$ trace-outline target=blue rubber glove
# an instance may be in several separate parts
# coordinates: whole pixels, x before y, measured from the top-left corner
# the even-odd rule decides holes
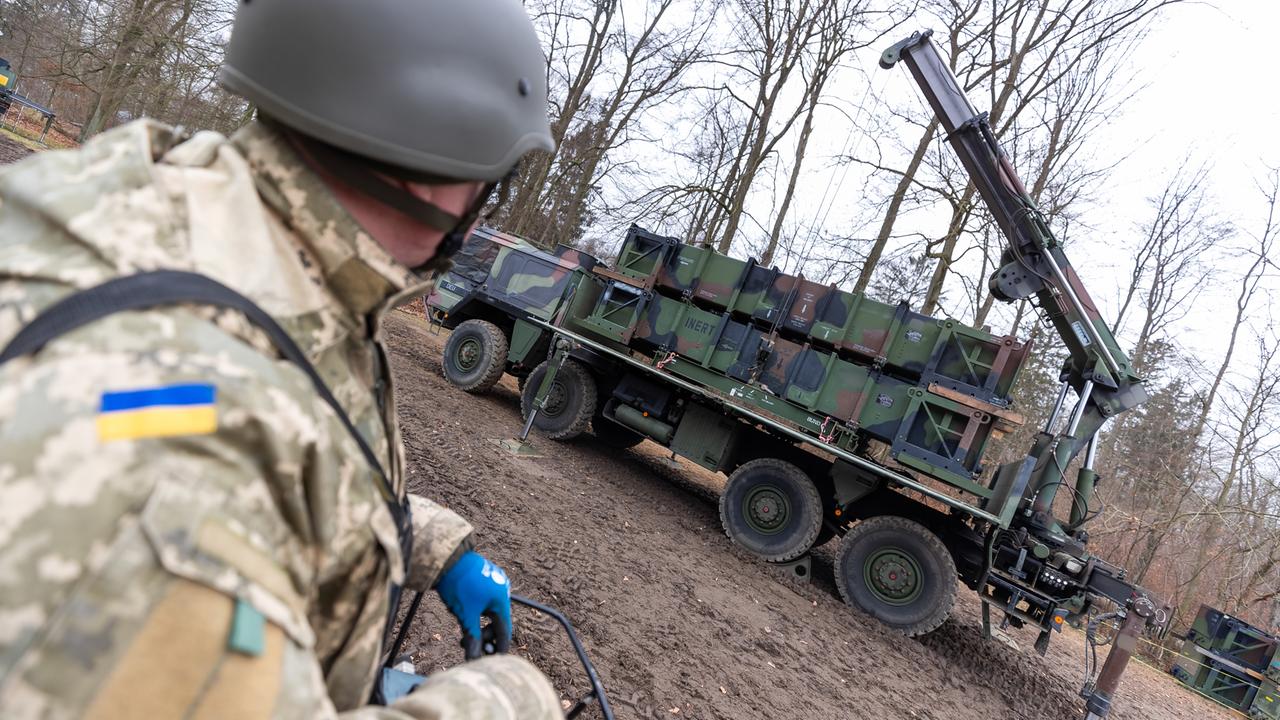
[[[440,579],[435,589],[452,614],[457,618],[463,633],[462,643],[467,659],[475,659],[484,654],[507,651],[510,647],[512,622],[511,617],[510,586],[506,575],[503,570],[474,551],[469,551],[458,559]],[[491,621],[482,634],[480,622],[482,617],[488,617]]]

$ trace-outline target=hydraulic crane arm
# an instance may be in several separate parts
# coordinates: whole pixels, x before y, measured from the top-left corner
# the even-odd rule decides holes
[[[884,52],[880,66],[890,68],[899,60],[904,61],[946,130],[947,136],[1009,243],[1002,256],[1002,266],[992,276],[988,284],[995,298],[1007,302],[1036,295],[1040,306],[1048,313],[1071,354],[1074,370],[1096,384],[1117,389],[1139,381],[1130,365],[1051,232],[1046,221],[994,137],[986,114],[977,112],[931,40],[931,30],[915,34]]]
[[[995,138],[986,113],[977,113],[948,65],[931,40],[931,31],[918,32],[884,51],[879,64],[885,69],[904,61],[940,121],[954,149],[1007,240],[1000,267],[989,279],[989,289],[998,300],[1009,302],[1033,297],[1071,354],[1062,379],[1076,390],[1080,400],[1065,433],[1050,446],[1041,447],[1030,485],[1035,511],[1047,515],[1067,465],[1094,437],[1107,419],[1143,403],[1148,397],[1129,360],[1116,341],[1030,195]],[[1077,504],[1087,505],[1088,499],[1081,500],[1077,490]]]
[[[977,113],[949,66],[931,41],[931,31],[915,33],[883,52],[880,63],[885,69],[904,61],[946,131],[949,140],[1007,240],[1000,267],[988,281],[993,297],[1008,302],[1032,298],[1053,326],[1071,355],[1062,373],[1063,386],[1046,427],[1024,460],[1000,467],[995,487],[1025,488],[1014,524],[1037,541],[1070,551],[1083,561],[1086,536],[1079,528],[1090,518],[1095,478],[1092,466],[1098,432],[1109,418],[1140,405],[1149,396],[1054,236],[1047,222],[997,142],[986,113]],[[1123,624],[1101,672],[1081,690],[1089,720],[1106,716],[1140,631],[1149,627],[1167,627],[1148,592],[1123,580],[1123,572],[1085,572],[1082,581],[1088,593],[1107,597],[1122,606]],[[1065,484],[1065,470],[1075,456],[1088,445],[1089,451],[1076,477],[1070,521],[1064,526],[1052,514],[1056,491]],[[1063,432],[1052,434],[1070,385],[1080,397]]]

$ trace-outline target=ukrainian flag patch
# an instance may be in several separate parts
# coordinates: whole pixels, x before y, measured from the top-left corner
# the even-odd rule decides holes
[[[102,395],[97,423],[98,437],[103,441],[205,434],[213,433],[217,428],[216,389],[211,383],[189,383],[124,391],[106,392]]]

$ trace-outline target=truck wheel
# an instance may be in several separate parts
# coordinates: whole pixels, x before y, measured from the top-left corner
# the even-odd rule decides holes
[[[869,518],[857,524],[842,539],[835,564],[836,584],[845,602],[866,612],[909,637],[923,635],[937,628],[947,617],[955,601],[957,571],[951,554],[936,535],[920,523],[902,517],[885,515]]]
[[[572,360],[565,360],[555,377],[546,401],[546,407],[539,410],[533,426],[554,440],[570,440],[586,432],[596,408],[597,392],[595,380],[586,368]],[[535,397],[548,369],[549,361],[544,361],[533,370],[528,377],[521,398],[522,417],[527,419],[534,405]]]
[[[454,386],[466,392],[479,394],[486,392],[501,379],[505,369],[508,352],[508,341],[500,328],[485,320],[473,319],[459,324],[452,332],[444,348],[442,363],[444,377]]]
[[[785,562],[801,556],[813,546],[822,526],[822,504],[817,488],[802,470],[788,462],[771,458],[761,458],[743,464],[730,475],[719,502],[721,520],[727,535],[735,543],[769,562]]]
[[[645,436],[599,414],[595,414],[591,422],[592,433],[598,441],[607,446],[616,449],[628,449],[637,445],[644,440]]]

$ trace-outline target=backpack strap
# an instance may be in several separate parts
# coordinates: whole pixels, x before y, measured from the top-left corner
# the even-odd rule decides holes
[[[49,342],[64,334],[118,312],[148,309],[160,306],[190,303],[236,310],[266,334],[285,359],[299,368],[311,381],[316,392],[332,409],[380,480],[379,489],[396,524],[404,562],[407,570],[412,546],[412,532],[408,502],[399,498],[376,454],[366,441],[303,352],[282,327],[267,313],[246,297],[207,276],[190,272],[171,270],[158,270],[116,278],[69,296],[52,305],[23,327],[0,352],[0,366],[14,358],[38,352]]]

